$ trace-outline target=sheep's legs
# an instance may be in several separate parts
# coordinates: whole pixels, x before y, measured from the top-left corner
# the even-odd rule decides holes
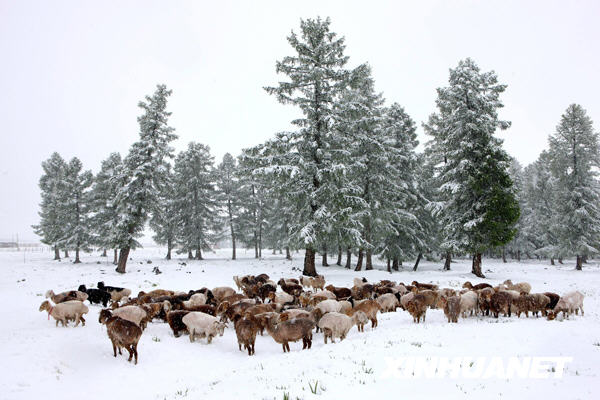
[[[117,353],[116,355],[117,352],[116,351],[116,346],[114,342],[115,341],[111,341],[112,344],[114,357],[116,357]]]

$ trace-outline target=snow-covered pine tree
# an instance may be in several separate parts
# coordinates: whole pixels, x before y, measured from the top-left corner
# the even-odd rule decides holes
[[[181,251],[189,253],[195,251],[195,259],[202,260],[202,250],[210,250],[217,237],[218,207],[213,166],[214,159],[208,146],[198,143],[190,142],[186,151],[181,152],[176,158],[174,167],[176,199],[175,203],[180,227],[177,234],[177,241]]]
[[[524,189],[525,182],[524,172],[522,167],[516,159],[511,158],[511,163],[509,169],[509,173],[514,185],[517,200],[521,211],[520,216],[515,226],[516,232],[514,237],[503,249],[503,261],[506,262],[505,251],[507,251],[520,262],[522,254],[529,255],[531,251],[535,250],[535,245],[530,241],[531,237],[527,229],[527,225],[531,219],[530,215],[532,211]]]
[[[168,125],[168,119],[171,113],[166,111],[167,99],[172,93],[165,85],[157,85],[157,89],[152,96],[146,96],[145,101],[138,104],[144,113],[137,119],[140,126],[140,139],[133,144],[124,162],[123,176],[127,183],[121,187],[117,195],[116,200],[119,218],[116,230],[120,251],[117,272],[125,273],[127,260],[131,249],[135,249],[139,244],[136,239],[142,234],[143,230],[153,208],[158,202],[160,184],[167,171],[166,163],[173,157],[173,149],[169,144],[178,137],[173,133],[174,129]]]
[[[102,161],[100,170],[95,177],[91,196],[92,208],[91,224],[93,228],[94,244],[102,249],[113,249],[114,253],[113,263],[116,265],[118,261],[117,252],[119,245],[118,239],[119,235],[116,231],[119,216],[116,201],[118,193],[121,187],[125,185],[127,176],[122,170],[124,168],[123,161],[119,153],[111,153],[108,158]]]
[[[41,199],[39,215],[40,217],[40,224],[32,226],[36,234],[40,236],[41,242],[54,248],[54,260],[60,260],[60,247],[65,234],[64,227],[66,222],[61,219],[60,208],[64,201],[64,186],[63,181],[66,173],[67,165],[63,158],[55,151],[48,160],[42,162],[42,168],[44,172],[40,179],[39,184],[41,192]]]
[[[235,159],[230,153],[226,153],[223,157],[222,161],[217,167],[216,174],[218,193],[218,199],[221,209],[223,210],[225,223],[228,226],[232,245],[232,260],[236,260],[236,239],[238,232],[237,226],[239,214],[240,188],[240,184],[237,178],[237,164]]]
[[[60,208],[62,215],[61,220],[65,221],[65,234],[63,241],[65,248],[76,250],[74,263],[80,263],[80,250],[88,251],[92,242],[92,230],[90,222],[90,217],[91,193],[90,189],[93,182],[93,174],[89,171],[83,171],[83,166],[80,160],[75,156],[67,165],[66,171],[63,183],[65,192],[65,200]]]
[[[441,221],[445,236],[443,247],[471,253],[473,257],[472,271],[476,276],[484,277],[481,268],[481,256],[484,251],[504,245],[512,239],[515,233],[514,226],[519,216],[519,209],[508,170],[511,160],[502,147],[502,140],[493,135],[497,128],[505,129],[510,126],[509,122],[499,120],[497,110],[503,106],[499,98],[506,86],[498,83],[495,71],[483,73],[472,59],[459,61],[457,68],[450,70],[449,86],[437,90],[438,115],[431,120],[427,132],[433,135],[434,149],[442,152],[441,157],[447,162],[438,164],[439,172],[440,190],[443,197]]]
[[[581,270],[585,258],[598,252],[600,248],[600,188],[598,180],[598,169],[600,165],[600,149],[598,133],[594,132],[592,122],[583,108],[577,104],[571,104],[562,116],[555,133],[549,137],[551,165],[552,171],[557,180],[557,206],[559,245],[562,252],[576,255],[576,269]]]
[[[175,187],[175,180],[174,175],[171,170],[170,165],[168,165],[168,171],[165,175],[165,179],[160,183],[159,187],[158,202],[155,207],[150,221],[150,227],[154,232],[153,239],[157,244],[167,246],[166,260],[171,260],[171,254],[176,242],[177,234],[179,226],[179,217],[177,213],[177,203]]]
[[[275,65],[277,72],[289,76],[289,82],[279,82],[279,86],[266,88],[267,92],[276,96],[279,102],[299,106],[304,116],[292,122],[300,129],[296,132],[292,132],[284,140],[296,155],[286,160],[293,163],[278,168],[279,173],[293,174],[299,186],[293,189],[298,193],[295,199],[299,225],[290,227],[304,244],[305,256],[303,274],[316,277],[315,252],[330,221],[330,196],[333,190],[330,175],[336,172],[336,166],[331,164],[329,146],[332,129],[331,119],[333,112],[332,107],[338,95],[344,88],[348,73],[344,68],[348,58],[344,54],[344,39],[330,31],[330,20],[314,19],[301,20],[299,37],[294,31],[287,39],[297,54],[285,57]]]

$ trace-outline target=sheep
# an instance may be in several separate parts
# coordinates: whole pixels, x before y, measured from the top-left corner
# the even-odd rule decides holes
[[[494,289],[490,287],[486,287],[478,290],[478,301],[480,310],[483,315],[489,315],[490,312],[491,300],[492,295],[495,293]]]
[[[353,281],[353,286],[356,287],[362,287],[366,282],[367,284],[367,279],[363,277],[364,278],[354,278]]]
[[[226,324],[218,320],[217,318],[201,312],[191,312],[182,317],[182,321],[186,326],[189,332],[190,342],[194,342],[196,337],[206,337],[209,345],[214,337],[218,335],[223,336],[224,331]]]
[[[116,316],[112,316],[101,312],[99,322],[107,326],[107,334],[112,343],[114,357],[116,357],[118,348],[118,353],[122,355],[121,348],[125,348],[129,353],[129,357],[128,361],[131,362],[133,356],[135,356],[134,364],[137,365],[138,359],[137,345],[142,334],[141,328],[134,323]]]
[[[492,285],[491,285],[487,283],[481,283],[476,285],[472,285],[472,284],[470,281],[466,281],[463,285],[462,287],[468,289],[474,290],[477,291],[486,288],[492,288]]]
[[[345,299],[351,296],[352,294],[350,289],[343,287],[334,287],[333,285],[329,285],[324,288],[335,294],[337,300],[344,299]]]
[[[504,316],[511,317],[511,311],[512,297],[509,293],[502,291],[495,293],[491,296],[490,307],[490,311],[493,313],[495,318],[498,318],[500,312],[503,312]]]
[[[351,290],[351,293],[354,298],[359,299],[367,299],[372,298],[375,290],[374,286],[368,283],[366,283],[359,287],[354,286]],[[381,294],[387,293],[391,293],[393,289],[386,287],[382,287],[378,293]]]
[[[212,293],[215,299],[219,302],[223,301],[226,297],[234,295],[236,293],[234,289],[230,287],[217,287],[212,290]]]
[[[323,331],[324,339],[324,343],[327,344],[327,337],[331,338],[331,342],[335,344],[335,338],[340,338],[340,340],[344,340],[349,330],[358,323],[360,315],[356,314],[351,317],[341,313],[333,312],[325,315],[318,321],[318,326]]]
[[[416,281],[414,281],[413,280],[412,285],[416,287],[420,290],[436,290],[438,289],[438,285],[432,284],[420,283]]]
[[[476,292],[472,291],[468,291],[460,296],[460,312],[463,318],[466,318],[468,312],[472,315],[477,313],[478,305],[478,296]]]
[[[146,328],[147,320],[148,315],[146,311],[139,306],[131,305],[129,306],[125,306],[112,310],[112,312],[108,310],[101,310],[100,314],[104,313],[108,313],[112,316],[116,316],[134,323],[138,326],[143,330]]]
[[[221,303],[227,302],[231,304],[241,301],[247,301],[253,304],[257,302],[253,299],[248,299],[247,295],[241,294],[236,293],[231,295],[224,297],[219,300],[218,301],[219,305]]]
[[[332,299],[328,300],[325,300],[321,302],[318,303],[315,307],[315,309],[319,309],[323,314],[325,314],[329,312],[339,312],[342,308],[342,304],[336,300],[330,300]]]
[[[507,280],[502,283],[507,287],[508,290],[514,290],[520,293],[524,292],[525,293],[529,294],[531,290],[531,286],[530,284],[526,282],[522,282],[515,284],[513,284],[511,280]]]
[[[356,322],[357,328],[359,332],[364,332],[364,325],[368,323],[369,319],[366,314],[362,311],[357,311],[355,312],[351,311],[346,313],[348,315],[352,314],[352,317],[356,317]]]
[[[291,295],[286,293],[282,293],[270,292],[268,295],[268,299],[272,302],[277,304],[281,307],[285,304],[292,304],[295,300],[294,296]]]
[[[253,316],[257,314],[268,312],[272,312],[276,311],[276,304],[272,303],[268,303],[270,304],[261,304],[253,305],[244,310],[244,315],[248,315],[249,314]]]
[[[458,317],[461,312],[461,298],[457,296],[453,296],[448,298],[442,296],[440,299],[441,306],[443,307],[444,313],[448,320],[448,323],[458,323]]]
[[[315,326],[314,320],[306,318],[295,318],[290,320],[277,323],[275,322],[275,318],[268,318],[266,328],[270,336],[278,343],[282,344],[284,353],[290,351],[289,342],[295,342],[302,339],[303,343],[303,349],[310,349],[312,344],[312,331]]]
[[[278,284],[284,292],[288,294],[296,297],[300,295],[303,291],[302,286],[298,283],[296,283],[291,280],[287,280],[287,281],[282,278],[278,282]]]
[[[546,310],[548,305],[551,301],[549,297],[541,293],[535,293],[530,295],[533,297],[533,306],[531,310],[533,314],[537,317],[539,311],[544,316],[548,315],[547,314]]]
[[[97,282],[97,288],[105,291],[111,293],[111,299],[113,302],[117,302],[121,301],[121,299],[129,297],[131,294],[131,290],[126,288],[117,287],[109,286],[105,286],[104,281]]]
[[[169,301],[165,301],[158,303],[148,303],[138,306],[145,311],[147,315],[143,323],[152,322],[153,319],[158,318],[164,319],[166,322],[166,314],[171,310],[171,305]]]
[[[563,318],[568,318],[568,315],[574,312],[577,316],[580,309],[581,311],[581,315],[584,316],[583,303],[584,295],[577,291],[573,291],[561,296],[553,310],[547,313],[547,318],[551,320],[555,319],[561,311],[563,314]]]
[[[193,306],[201,305],[205,305],[206,303],[207,298],[205,294],[201,293],[195,293],[189,297],[189,300],[183,301],[183,307],[185,308]]]
[[[425,289],[417,292],[416,293],[420,294],[424,296],[425,296],[426,301],[426,305],[432,309],[435,309],[438,297],[438,293],[436,291],[429,289]]]
[[[415,293],[411,292],[409,292],[404,295],[401,296],[400,303],[400,307],[405,310],[407,309],[408,302],[414,297]]]
[[[413,295],[413,297],[407,302],[406,309],[413,317],[413,322],[419,323],[422,316],[423,322],[425,322],[426,313],[427,309],[427,300],[425,296],[419,293]]]
[[[238,290],[241,290],[243,286],[239,277],[237,276],[233,276],[233,280],[236,285]]]
[[[391,287],[393,293],[398,293],[401,295],[403,295],[409,292],[405,285],[400,284]]]
[[[63,327],[67,326],[68,320],[74,319],[75,323],[76,328],[81,320],[82,326],[85,326],[85,319],[83,318],[83,314],[87,314],[89,310],[80,300],[72,300],[64,301],[54,306],[51,305],[49,301],[45,300],[39,307],[39,311],[41,312],[45,310],[48,312],[48,319],[52,316],[56,321],[56,327],[60,321]]]
[[[234,326],[238,342],[239,350],[242,351],[242,346],[247,349],[249,357],[255,353],[255,345],[256,335],[259,329],[259,327],[254,317],[250,316],[247,313],[245,317],[239,316],[241,315],[236,315],[234,319]]]
[[[550,300],[546,307],[546,311],[551,310],[555,307],[558,302],[560,298],[561,297],[557,294],[552,292],[544,292],[543,294],[549,298]]]
[[[457,291],[453,289],[449,288],[443,288],[438,290],[438,297],[446,297],[448,298],[457,295]]]
[[[68,291],[56,294],[52,290],[48,290],[45,295],[45,298],[49,298],[56,304],[68,301],[76,300],[82,302],[88,299],[87,293],[79,291]]]
[[[313,277],[301,276],[299,280],[301,285],[304,287],[309,287],[315,289],[319,289],[323,290],[325,285],[325,280],[323,276],[321,275],[316,276],[318,277]]]
[[[268,297],[270,293],[275,293],[277,289],[276,285],[268,283],[265,283],[258,288],[257,295],[261,300],[263,302],[265,302]]]
[[[313,318],[314,320],[314,314],[306,310],[300,309],[290,309],[285,311],[284,311],[279,314],[279,319],[280,321],[284,321],[289,320],[295,318]],[[322,311],[321,314],[322,316]]]
[[[354,303],[353,305],[353,309],[348,312],[354,313],[358,311],[364,312],[372,324],[372,329],[378,326],[377,313],[381,311],[381,307],[378,302],[374,300],[369,299],[359,302],[361,303]]]
[[[232,322],[235,315],[243,315],[246,310],[254,306],[255,305],[250,303],[244,302],[237,302],[233,304],[229,305],[230,304],[226,301],[219,305],[216,311],[216,316],[220,316],[223,323],[230,319]]]
[[[183,323],[182,318],[190,312],[185,310],[176,310],[167,312],[167,322],[171,328],[175,337],[180,337],[182,333],[188,333],[187,326]]]
[[[383,312],[396,311],[396,310],[400,305],[398,298],[393,294],[389,293],[380,296],[375,300],[380,304],[382,311]]]
[[[92,304],[102,304],[105,308],[111,299],[111,295],[107,292],[99,289],[87,288],[83,284],[79,286],[78,291],[86,293],[88,296],[88,301]]]
[[[260,335],[262,336],[263,334],[269,319],[274,319],[274,321],[279,322],[280,318],[283,314],[281,315],[275,312],[266,312],[264,313],[256,314],[254,317],[258,327]]]

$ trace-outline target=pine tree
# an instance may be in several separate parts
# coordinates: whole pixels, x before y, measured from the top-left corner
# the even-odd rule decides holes
[[[116,230],[119,217],[116,200],[120,188],[126,184],[126,175],[123,171],[124,166],[123,161],[119,153],[111,153],[108,158],[102,161],[100,170],[94,179],[94,183],[92,191],[92,204],[91,208],[93,212],[91,220],[95,245],[105,250],[110,249],[114,249],[114,258],[113,263],[117,265],[117,250],[120,244],[118,243],[119,234]]]
[[[521,212],[518,220],[515,226],[516,232],[514,237],[503,249],[503,260],[506,262],[504,251],[507,250],[520,261],[522,254],[528,254],[536,248],[531,241],[531,238],[527,230],[527,225],[530,220],[530,216],[532,210],[525,194],[525,179],[523,169],[519,162],[512,157],[509,169],[509,173],[514,185],[516,196]]]
[[[495,72],[481,73],[479,68],[470,58],[459,62],[458,68],[450,70],[449,86],[438,90],[438,114],[430,119],[427,130],[433,137],[432,151],[438,152],[438,158],[445,160],[437,166],[442,200],[441,221],[445,236],[442,247],[473,254],[472,272],[479,277],[485,277],[481,271],[481,255],[486,250],[501,246],[510,241],[515,233],[514,226],[519,216],[519,210],[512,183],[508,171],[511,159],[502,148],[502,141],[493,135],[497,128],[506,129],[510,123],[498,119],[497,110],[503,106],[499,98],[506,86],[498,83]]]
[[[177,213],[177,203],[174,178],[169,165],[169,169],[159,187],[158,203],[154,209],[153,215],[150,220],[150,226],[154,233],[153,239],[158,244],[167,246],[166,260],[171,260],[172,250],[175,245],[179,224],[179,217]]]
[[[232,246],[232,260],[236,260],[236,240],[238,233],[237,225],[239,216],[240,184],[237,178],[237,166],[236,161],[230,153],[226,153],[223,158],[222,162],[218,166],[216,170],[216,175],[218,191],[218,198],[220,205],[224,212],[225,216],[225,222],[229,229]]]
[[[335,172],[335,166],[331,165],[328,144],[332,131],[333,104],[344,87],[348,72],[343,68],[347,61],[347,57],[343,55],[345,46],[343,38],[337,38],[336,34],[330,31],[330,20],[313,19],[301,20],[301,35],[292,32],[288,39],[296,54],[285,58],[276,65],[277,72],[287,75],[290,80],[286,82],[280,82],[278,87],[266,88],[267,92],[276,95],[279,102],[299,106],[304,116],[292,122],[300,129],[288,134],[286,138],[281,137],[293,151],[294,155],[285,160],[291,163],[286,166],[280,166],[277,173],[293,174],[297,183],[296,209],[299,224],[289,228],[303,243],[305,250],[304,275],[316,276],[315,254],[330,221],[329,201],[332,188],[330,175]]]
[[[74,263],[80,263],[80,250],[88,251],[92,242],[92,237],[90,221],[90,214],[91,196],[90,189],[93,182],[93,174],[89,171],[82,171],[83,166],[79,159],[76,157],[71,160],[67,166],[63,183],[65,192],[65,200],[60,209],[63,215],[61,220],[65,221],[65,234],[63,241],[66,248],[75,250],[75,258]]]
[[[216,229],[218,220],[217,202],[215,184],[215,175],[213,171],[213,158],[210,153],[209,147],[202,144],[190,142],[186,151],[182,152],[177,156],[174,167],[176,192],[176,212],[178,216],[180,229],[177,234],[177,242],[180,246],[180,250],[188,253],[195,251],[195,259],[202,259],[202,250],[209,250],[218,237]]]
[[[551,165],[551,170],[557,181],[557,208],[559,245],[562,253],[576,254],[576,269],[581,271],[584,258],[597,253],[600,246],[599,240],[600,228],[600,187],[598,181],[598,169],[600,165],[600,150],[598,133],[594,132],[592,122],[581,105],[573,104],[568,107],[556,129],[556,133],[549,137]]]
[[[40,223],[33,226],[35,233],[41,237],[41,242],[54,248],[54,260],[60,260],[60,248],[63,243],[62,241],[65,235],[64,226],[65,221],[61,220],[60,208],[64,201],[64,186],[63,182],[66,174],[67,165],[63,158],[55,151],[48,160],[42,162],[42,166],[44,173],[41,177],[39,182],[39,186],[41,190],[41,201],[39,214],[40,218]]]
[[[120,251],[117,272],[124,273],[131,248],[135,249],[139,244],[136,239],[141,235],[154,206],[158,203],[160,185],[167,171],[166,163],[173,155],[173,149],[168,145],[177,137],[173,132],[173,128],[168,126],[168,119],[171,113],[166,111],[167,99],[172,93],[165,85],[158,85],[155,93],[151,96],[146,96],[146,101],[138,104],[144,114],[137,118],[140,126],[140,139],[133,144],[124,162],[124,178],[127,183],[121,187],[116,197],[117,206],[119,217],[116,229]]]

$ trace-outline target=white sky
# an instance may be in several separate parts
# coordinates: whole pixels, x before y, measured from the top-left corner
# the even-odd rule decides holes
[[[389,102],[400,102],[420,126],[434,109],[435,89],[446,84],[449,70],[463,58],[472,56],[484,71],[494,69],[508,88],[503,97],[506,106],[501,117],[512,121],[513,127],[502,135],[507,151],[525,165],[535,160],[569,103],[580,102],[597,125],[600,120],[600,55],[598,51],[600,1],[354,1],[213,1],[116,1],[86,2],[0,0],[0,188],[0,241],[19,235],[21,240],[36,240],[30,225],[38,222],[40,162],[57,150],[66,160],[78,155],[86,167],[96,172],[101,162],[112,150],[125,154],[137,135],[138,101],[154,91],[156,83],[164,83],[174,91],[169,103],[172,124],[179,136],[177,151],[185,148],[190,140],[208,144],[218,160],[227,151],[237,156],[240,149],[260,143],[278,131],[288,129],[290,120],[297,115],[296,109],[279,104],[261,88],[276,83],[275,61],[292,52],[285,38],[292,29],[298,31],[299,19],[319,16],[332,18],[332,30],[345,37],[351,66],[369,61],[378,88]]]

